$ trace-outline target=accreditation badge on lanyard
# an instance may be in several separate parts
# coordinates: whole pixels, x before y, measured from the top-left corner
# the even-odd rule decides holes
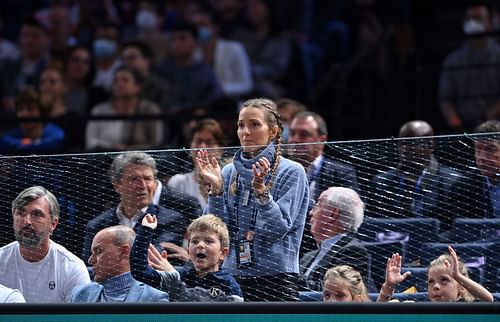
[[[243,268],[252,266],[254,263],[254,253],[253,249],[254,243],[254,231],[247,231],[244,238],[239,242],[238,249],[239,253],[238,260],[238,268]]]

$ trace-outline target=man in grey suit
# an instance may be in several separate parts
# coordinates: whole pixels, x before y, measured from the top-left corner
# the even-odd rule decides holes
[[[93,268],[94,278],[95,282],[74,288],[71,295],[70,302],[74,303],[83,302],[168,302],[169,298],[168,294],[143,283],[136,281],[132,276],[130,270],[130,251],[135,238],[135,233],[131,228],[121,225],[117,225],[100,230],[93,239],[89,261]]]
[[[366,249],[355,237],[364,217],[364,204],[357,193],[350,188],[338,187],[330,187],[322,193],[310,213],[311,217],[311,232],[319,249],[308,252],[300,259],[299,266],[300,278],[304,287],[309,290],[321,291],[325,273],[329,268],[339,265],[348,265],[359,271],[364,278],[368,278],[368,253]]]

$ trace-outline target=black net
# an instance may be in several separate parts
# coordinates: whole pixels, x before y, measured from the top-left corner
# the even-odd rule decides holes
[[[384,280],[387,257],[396,252],[403,256],[403,271],[410,270],[414,274],[398,287],[398,292],[415,285],[417,292],[427,291],[426,268],[433,259],[447,251],[447,245],[452,245],[469,270],[470,276],[493,292],[500,292],[498,244],[500,240],[500,218],[495,218],[493,209],[498,200],[490,200],[494,195],[475,166],[474,157],[474,143],[478,140],[499,140],[497,135],[466,135],[412,139],[395,139],[341,142],[329,142],[325,144],[324,163],[334,162],[336,169],[317,181],[311,195],[316,197],[325,189],[332,186],[344,186],[356,190],[365,204],[364,220],[359,230],[352,235],[367,251],[367,271],[362,274],[370,292],[377,292]],[[89,253],[83,249],[88,222],[104,212],[117,206],[121,199],[112,184],[108,174],[111,163],[118,154],[88,154],[48,156],[0,157],[0,192],[2,196],[0,208],[4,215],[1,220],[2,233],[0,244],[5,245],[15,240],[12,227],[11,202],[25,188],[40,184],[55,194],[61,207],[60,222],[51,239],[65,247],[87,263]],[[180,213],[180,219],[170,223],[169,232],[178,232],[177,239],[166,240],[185,247],[185,230],[191,221],[202,213],[206,191],[189,194],[189,188],[171,186],[167,197],[160,198],[160,205]],[[147,151],[156,160],[159,179],[166,188],[171,177],[177,174],[191,173],[192,179],[196,183],[197,177],[193,171],[192,150]],[[310,232],[310,215],[307,214],[299,259],[318,250],[317,242]],[[308,276],[315,279],[310,289],[301,274],[307,271],[309,267],[300,267],[296,290],[322,290],[322,274]],[[310,158],[309,152],[303,147],[283,145],[283,156],[295,159]],[[349,260],[337,261],[334,253],[329,263],[321,262],[325,269],[340,264],[351,264]],[[225,148],[225,155],[229,163],[237,148]],[[355,267],[359,260],[353,253],[352,263]],[[181,261],[173,261],[173,265],[182,265]],[[283,299],[288,299],[291,294],[283,294]],[[280,283],[273,279],[268,279],[274,283]]]

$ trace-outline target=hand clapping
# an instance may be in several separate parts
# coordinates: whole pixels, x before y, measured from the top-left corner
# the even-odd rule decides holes
[[[205,150],[201,150],[197,152],[196,163],[196,167],[199,174],[204,180],[210,184],[210,189],[214,192],[221,193],[223,182],[221,169],[217,160],[214,156],[210,159],[208,152]]]
[[[262,193],[264,192],[265,188],[265,182],[264,182],[266,175],[270,172],[271,168],[271,166],[270,162],[267,158],[263,157],[256,162],[252,166],[253,178],[252,182],[252,186],[254,190],[257,194]]]

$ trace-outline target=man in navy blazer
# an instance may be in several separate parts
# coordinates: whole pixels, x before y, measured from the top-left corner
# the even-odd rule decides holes
[[[93,268],[94,276],[94,282],[76,287],[73,290],[69,301],[73,303],[115,302],[113,303],[126,302],[139,302],[143,303],[162,302],[168,302],[170,298],[168,294],[143,283],[136,281],[132,276],[130,270],[130,251],[135,237],[135,233],[131,228],[121,225],[106,228],[98,232],[93,240],[91,254],[89,261]]]
[[[318,199],[320,194],[328,188],[333,186],[350,188],[359,192],[358,182],[355,168],[345,163],[335,160],[324,153],[325,143],[327,141],[328,131],[325,120],[318,114],[310,111],[301,112],[294,116],[290,125],[289,134],[289,144],[298,144],[289,148],[290,158],[302,164],[306,171],[309,183],[310,193],[310,209]],[[300,253],[303,254],[316,248],[315,242],[310,233],[309,219],[307,220],[301,247]]]
[[[157,216],[159,226],[155,231],[152,242],[160,249],[160,242],[170,242],[181,246],[184,234],[190,220],[177,211],[153,204],[153,198],[158,184],[157,177],[156,161],[149,155],[142,152],[129,152],[116,157],[111,165],[110,172],[111,181],[115,190],[120,196],[120,202],[118,206],[107,210],[87,223],[82,254],[84,261],[89,258],[91,244],[95,234],[104,228],[120,224],[135,229],[137,223],[141,222],[146,213]]]
[[[452,191],[461,177],[458,172],[439,163],[433,154],[435,143],[433,137],[434,131],[429,123],[419,120],[414,120],[406,123],[400,128],[398,144],[399,162],[396,168],[388,170],[375,176],[371,183],[371,195],[368,199],[368,212],[370,217],[396,218],[411,217],[427,217],[439,219],[441,232],[449,229],[455,215],[451,209],[455,201]]]

